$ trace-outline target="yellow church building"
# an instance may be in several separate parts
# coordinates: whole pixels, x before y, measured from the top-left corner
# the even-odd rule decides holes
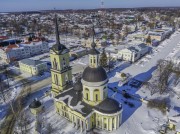
[[[55,17],[56,31],[56,44],[52,47],[50,51],[50,55],[52,67],[51,71],[52,81],[52,89],[51,91],[53,95],[55,102],[56,110],[59,115],[62,116],[74,124],[74,128],[75,127],[83,132],[90,131],[95,128],[110,131],[116,130],[120,127],[122,119],[122,110],[123,112],[122,106],[117,101],[113,99],[108,97],[108,88],[107,86],[108,82],[108,78],[106,72],[103,67],[99,66],[99,51],[95,49],[96,45],[93,38],[92,48],[89,53],[89,66],[85,68],[84,73],[83,71],[82,79],[77,81],[74,85],[72,82],[72,73],[71,68],[69,64],[69,51],[64,45],[60,43],[59,36],[57,20],[57,16]]]

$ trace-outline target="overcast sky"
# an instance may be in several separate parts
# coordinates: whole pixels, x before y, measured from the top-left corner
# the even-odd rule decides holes
[[[101,0],[0,0],[0,12],[9,11],[23,11],[36,10],[40,10],[55,9],[53,8],[60,9],[90,9],[99,8],[100,6]],[[180,6],[180,0],[104,0],[104,5],[106,8],[110,8],[135,7],[152,7],[177,6],[175,7]]]

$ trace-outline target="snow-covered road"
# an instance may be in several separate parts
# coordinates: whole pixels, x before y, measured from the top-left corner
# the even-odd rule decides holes
[[[155,67],[157,63],[158,60],[163,59],[164,59],[170,54],[180,41],[180,33],[175,32],[171,37],[171,38],[166,40],[159,45],[160,47],[155,48],[157,52],[156,52],[150,55],[152,56],[151,59],[144,62],[143,66],[141,65],[133,64],[130,66],[124,69],[123,72],[131,74],[132,76],[139,80],[145,81],[149,79],[150,78],[152,73],[155,69]],[[142,60],[145,58],[140,59]]]

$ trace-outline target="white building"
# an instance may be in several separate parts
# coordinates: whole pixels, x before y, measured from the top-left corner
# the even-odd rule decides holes
[[[47,52],[49,52],[49,47],[47,42],[34,42],[30,44],[28,44],[10,45],[6,47],[0,49],[0,56],[4,62],[5,62],[9,63],[13,61],[22,59],[30,57],[36,55]]]
[[[20,61],[19,60],[19,65],[21,72],[25,72],[29,73],[33,75],[38,75],[42,73],[47,70],[47,63],[45,62],[40,61],[36,60],[28,59],[24,59]]]
[[[118,52],[118,59],[120,59],[128,61],[134,62],[136,61],[147,53],[149,52],[150,48],[151,47],[149,47],[145,44],[141,43],[143,44],[135,45],[137,46],[132,46],[128,48],[123,49],[119,51]]]
[[[164,27],[160,29],[155,29],[151,31],[150,30],[146,36],[146,39],[149,35],[153,41],[153,39],[154,39],[158,41],[161,41],[168,37],[173,31],[173,28],[169,27]]]

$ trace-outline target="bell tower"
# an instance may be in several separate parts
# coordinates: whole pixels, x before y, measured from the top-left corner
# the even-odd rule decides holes
[[[82,81],[83,89],[83,101],[88,104],[92,106],[95,106],[99,104],[104,100],[107,98],[107,88],[108,78],[106,72],[103,67],[102,68],[99,64],[99,58],[100,52],[96,49],[96,45],[94,41],[95,32],[94,29],[94,24],[93,27],[93,41],[91,45],[92,49],[89,52],[89,66],[85,68],[84,72],[83,73],[81,83]]]
[[[57,15],[55,15],[55,26],[56,40],[56,44],[51,48],[50,52],[51,66],[52,66],[51,69],[52,84],[52,88],[51,91],[54,97],[58,95],[58,94],[66,89],[66,87],[72,83],[72,73],[71,68],[69,64],[69,51],[64,45],[60,43],[59,32],[58,28]]]

